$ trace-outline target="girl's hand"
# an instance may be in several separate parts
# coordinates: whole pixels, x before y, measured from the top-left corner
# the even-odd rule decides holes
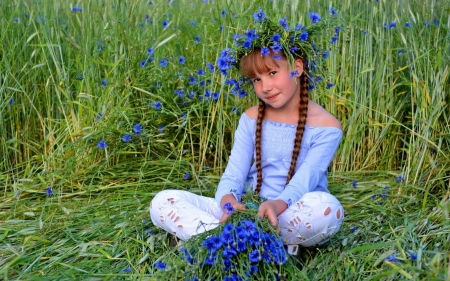
[[[262,203],[259,208],[258,213],[258,215],[262,220],[265,216],[273,226],[277,228],[278,226],[278,216],[285,211],[288,207],[288,205],[282,200],[270,200]]]
[[[220,220],[219,219],[219,223],[225,222],[233,213],[234,212],[229,210],[232,208],[234,210],[245,210],[245,206],[236,200],[236,198],[231,194],[226,194],[221,200],[221,206],[224,212]]]

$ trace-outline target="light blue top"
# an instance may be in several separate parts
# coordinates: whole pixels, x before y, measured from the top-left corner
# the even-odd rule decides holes
[[[335,127],[311,127],[306,125],[302,141],[301,150],[299,154],[294,175],[287,187],[285,184],[291,161],[297,125],[268,121],[263,121],[262,127],[261,152],[262,175],[263,179],[260,196],[271,200],[280,199],[290,205],[298,201],[305,193],[313,191],[321,191],[328,192],[327,169],[334,156],[342,137],[342,130]],[[245,191],[244,186],[252,186],[253,190],[256,186],[257,174],[256,164],[254,160],[256,157],[255,144],[256,119],[251,118],[244,113],[241,117],[235,134],[235,138],[227,166],[217,188],[215,199],[218,205],[225,194],[233,194],[239,202],[242,195]]]

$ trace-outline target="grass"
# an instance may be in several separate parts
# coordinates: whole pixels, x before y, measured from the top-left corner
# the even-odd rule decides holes
[[[151,280],[156,260],[177,254],[169,245],[170,236],[156,229],[149,220],[148,206],[153,195],[161,189],[178,188],[211,196],[225,166],[240,113],[255,102],[255,96],[243,98],[232,95],[222,75],[208,70],[208,63],[215,63],[219,51],[232,44],[231,39],[236,30],[245,30],[254,12],[261,7],[270,17],[308,24],[307,11],[325,13],[331,3],[323,1],[254,1],[242,5],[229,0],[210,3],[179,1],[115,1],[80,1],[76,3],[13,0],[0,2],[0,21],[2,25],[0,56],[0,182],[4,192],[0,204],[0,276],[5,280],[35,280],[124,279]],[[328,60],[329,80],[336,85],[329,90],[311,92],[312,98],[340,119],[344,129],[344,138],[330,169],[330,189],[344,205],[346,216],[342,229],[326,246],[319,249],[304,249],[301,259],[304,280],[448,280],[450,273],[450,236],[449,207],[450,165],[449,66],[450,59],[449,4],[444,1],[380,1],[332,3],[343,17],[342,30]],[[218,100],[200,100],[206,89],[221,94]],[[155,47],[152,61],[141,67],[149,47]],[[138,137],[131,129],[138,123],[144,127]],[[120,138],[128,132],[133,140],[124,144]],[[189,75],[206,84],[188,84]],[[176,89],[185,89],[182,99],[173,94]],[[105,150],[96,147],[100,139],[107,142]],[[160,67],[159,60],[168,59],[168,67]],[[186,58],[186,65],[177,62],[180,55]],[[151,105],[158,101],[162,103],[160,111]],[[71,11],[75,5],[82,8],[81,12]],[[53,196],[46,195],[46,188],[51,188]],[[170,21],[167,29],[161,24],[165,20]],[[190,98],[189,91],[196,91],[196,97]],[[197,69],[204,69],[205,75],[198,75]],[[200,36],[200,43],[195,43],[194,36]],[[411,252],[418,257],[411,260]]]

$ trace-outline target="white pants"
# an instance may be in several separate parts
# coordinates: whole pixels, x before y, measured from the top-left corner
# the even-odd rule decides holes
[[[299,201],[293,204],[284,212],[278,217],[280,230],[286,244],[299,244],[306,247],[318,245],[322,242],[326,241],[338,231],[342,223],[344,216],[344,211],[339,201],[331,194],[324,192],[311,192],[305,194]],[[218,226],[220,217],[222,217],[223,211],[213,198],[206,197],[194,194],[186,191],[176,190],[165,190],[158,193],[154,198],[150,204],[150,214],[153,224],[175,235],[182,240],[187,240],[192,236],[212,229]]]

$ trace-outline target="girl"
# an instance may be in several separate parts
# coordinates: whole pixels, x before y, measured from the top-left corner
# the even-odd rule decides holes
[[[225,50],[218,65],[224,70],[229,69],[224,62],[239,63],[239,70],[246,77],[250,78],[255,92],[259,99],[259,105],[249,108],[241,117],[236,132],[233,146],[226,169],[220,180],[214,199],[201,196],[184,191],[174,190],[163,190],[155,196],[150,206],[150,212],[153,223],[183,240],[187,240],[193,235],[212,229],[229,217],[223,209],[225,204],[229,203],[236,209],[244,210],[245,206],[239,201],[246,189],[251,188],[266,200],[259,206],[258,217],[267,219],[280,230],[286,244],[309,247],[322,244],[338,231],[342,223],[344,212],[340,202],[328,192],[327,169],[334,156],[342,136],[341,126],[338,120],[319,105],[308,99],[309,76],[306,61],[318,48],[309,41],[301,40],[300,34],[304,35],[305,31],[283,33],[284,27],[274,28],[272,23],[266,20],[261,22],[262,27],[258,31],[252,30],[237,44],[242,47],[236,51]],[[287,247],[291,254],[295,254],[297,247]],[[251,48],[243,44],[249,40]]]

